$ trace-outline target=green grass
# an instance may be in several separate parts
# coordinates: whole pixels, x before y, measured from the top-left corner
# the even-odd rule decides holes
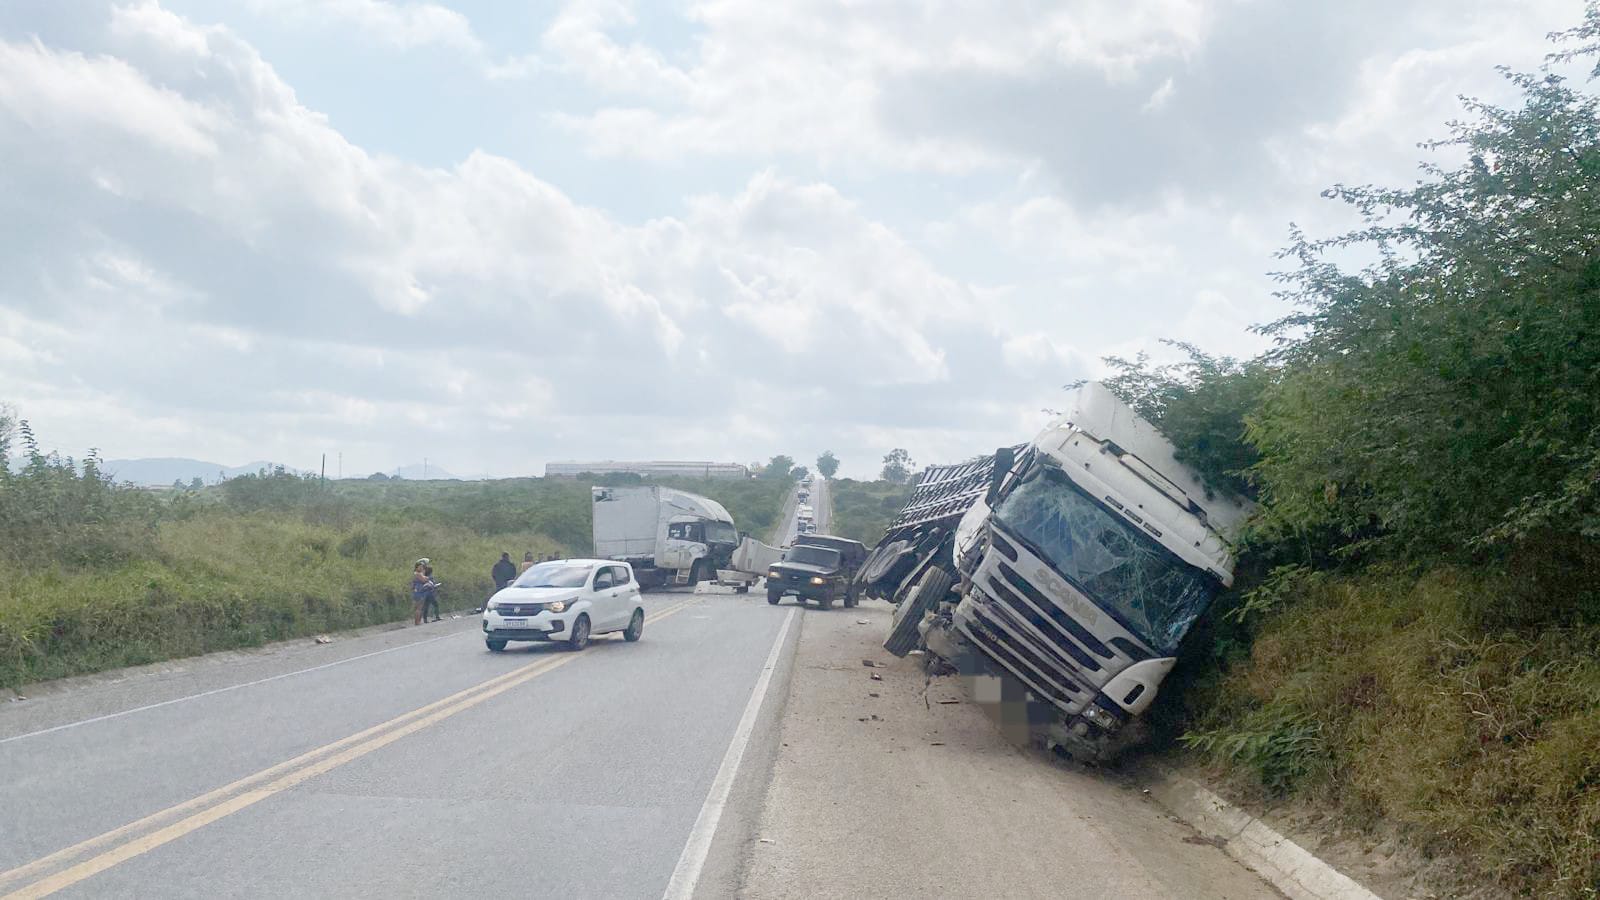
[[[1301,599],[1263,623],[1246,657],[1193,685],[1181,702],[1192,717],[1185,743],[1204,756],[1276,793],[1299,796],[1341,813],[1353,825],[1396,825],[1425,853],[1456,856],[1476,877],[1526,897],[1593,897],[1600,886],[1600,627],[1580,610],[1552,610],[1546,594],[1505,576],[1458,568],[1439,568],[1420,575],[1395,570],[1307,582]]]
[[[911,486],[894,484],[886,481],[858,481],[850,479],[836,479],[829,483],[833,512],[831,530],[837,535],[858,540],[869,546],[874,545],[881,537],[888,524],[904,505],[912,490]]]
[[[57,514],[47,519],[60,527],[17,530],[38,546],[8,546],[12,570],[0,584],[0,686],[19,684],[411,618],[409,579],[413,560],[428,556],[443,587],[444,609],[473,607],[493,590],[489,570],[501,552],[576,555],[591,553],[590,481],[526,479],[485,482],[341,482],[326,484],[288,477],[232,480],[217,488],[166,496],[106,487],[104,512],[68,520]],[[726,506],[740,527],[759,533],[777,520],[788,482],[673,480],[671,486],[710,496]],[[54,498],[94,487],[55,473],[64,488],[46,495]],[[14,485],[3,500],[25,497]]]

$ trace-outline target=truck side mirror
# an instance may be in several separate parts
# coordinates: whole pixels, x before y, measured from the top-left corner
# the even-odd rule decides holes
[[[993,464],[990,475],[990,482],[985,498],[986,505],[993,507],[999,495],[1001,489],[1015,461],[1015,454],[1012,448],[998,448],[993,459]]]

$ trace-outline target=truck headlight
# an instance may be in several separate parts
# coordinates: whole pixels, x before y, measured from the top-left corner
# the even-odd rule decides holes
[[[1116,731],[1120,723],[1113,715],[1100,707],[1091,703],[1084,708],[1082,716],[1103,730],[1109,732]]]
[[[782,577],[780,572],[773,570],[767,573],[767,577],[771,579],[778,579]]]
[[[814,576],[810,580],[810,584],[819,586],[826,584],[826,579],[819,577]]]

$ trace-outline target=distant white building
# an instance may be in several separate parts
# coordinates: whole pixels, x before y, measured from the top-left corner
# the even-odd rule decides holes
[[[556,462],[546,463],[545,477],[576,477],[586,473],[595,474],[633,473],[643,476],[670,476],[692,478],[749,478],[750,474],[747,466],[733,463],[720,463],[696,461],[595,461],[591,462]]]

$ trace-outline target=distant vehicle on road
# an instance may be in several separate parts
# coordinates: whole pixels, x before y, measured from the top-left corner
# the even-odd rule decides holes
[[[541,563],[522,573],[510,586],[496,593],[487,603],[481,622],[487,648],[492,652],[503,651],[510,641],[564,641],[572,650],[583,650],[593,635],[620,632],[629,643],[641,638],[645,618],[639,587],[629,563],[598,559],[574,559]]]
[[[794,595],[803,603],[807,600],[815,600],[821,608],[828,609],[837,600],[842,600],[845,607],[857,606],[859,595],[854,583],[856,571],[869,553],[860,542],[828,535],[805,534],[797,537],[781,560],[769,567],[766,584],[768,603],[776,605],[784,595]]]
[[[596,557],[629,562],[642,586],[648,588],[665,584],[692,585],[715,578],[717,569],[726,567],[741,538],[728,511],[717,502],[698,495],[662,487],[595,487],[591,487],[594,549]]]

